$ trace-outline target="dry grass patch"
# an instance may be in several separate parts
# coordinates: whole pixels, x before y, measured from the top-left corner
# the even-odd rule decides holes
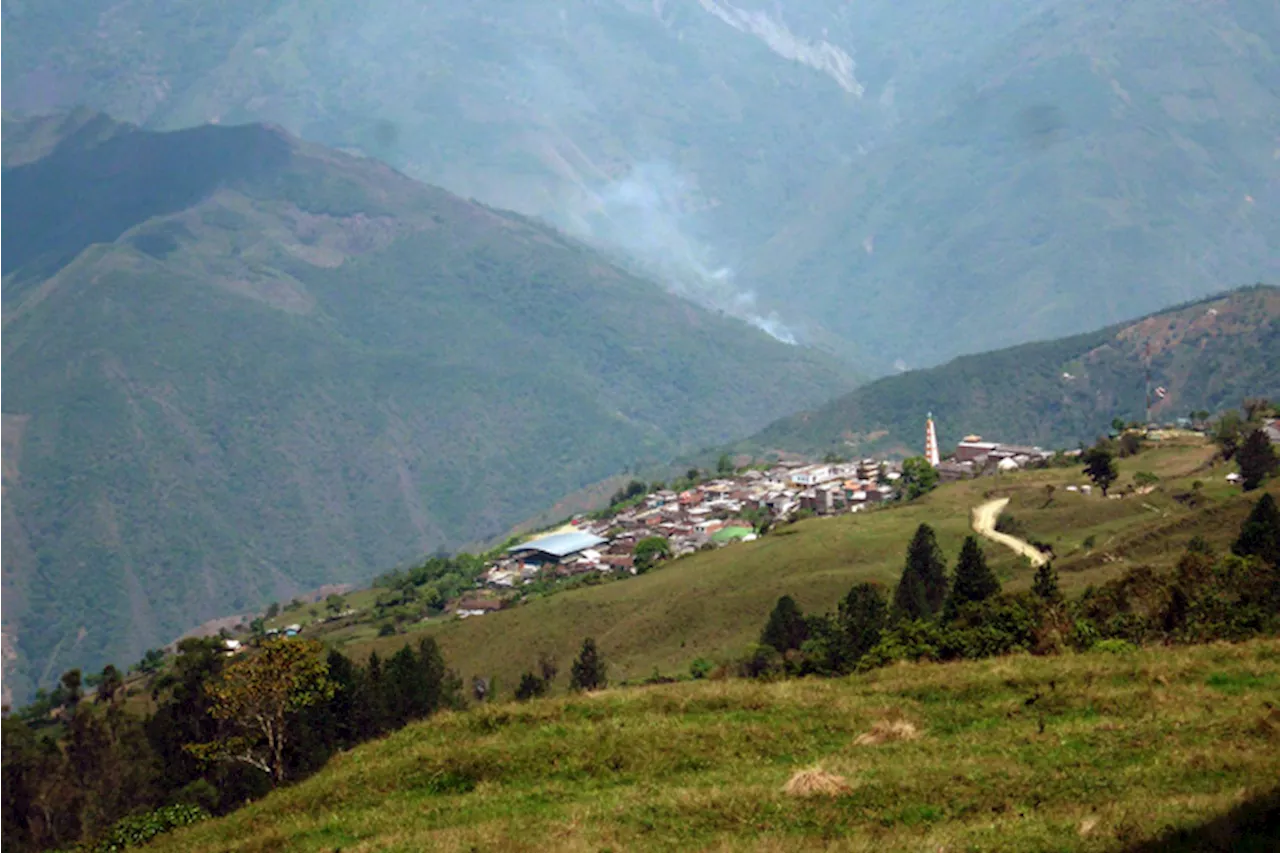
[[[845,777],[826,771],[819,767],[796,771],[783,788],[785,794],[797,797],[816,797],[820,796],[835,797],[850,793],[853,789]]]
[[[913,723],[898,715],[893,715],[875,722],[869,731],[860,735],[855,739],[854,744],[860,746],[875,745],[897,741],[910,741],[918,739],[922,733]]]

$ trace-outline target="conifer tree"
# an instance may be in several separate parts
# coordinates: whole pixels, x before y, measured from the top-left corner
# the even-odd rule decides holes
[[[1110,487],[1120,475],[1112,451],[1101,442],[1082,454],[1086,474],[1101,491],[1105,498]]]
[[[1251,491],[1259,487],[1265,479],[1275,473],[1280,463],[1266,433],[1261,429],[1252,429],[1238,448],[1236,456],[1242,479],[1243,488],[1247,491]]]
[[[1060,601],[1062,597],[1059,586],[1057,572],[1053,565],[1052,561],[1046,561],[1037,570],[1033,581],[1032,590],[1033,595],[1047,602],[1053,603]]]
[[[1274,566],[1280,565],[1280,511],[1272,494],[1266,493],[1257,501],[1241,529],[1238,537],[1232,548],[1232,552],[1241,557],[1254,556]]]
[[[808,637],[808,630],[803,614],[794,600],[789,595],[783,595],[777,602],[760,637],[760,643],[773,648],[782,653],[795,649],[799,649]]]
[[[941,610],[948,593],[945,566],[933,529],[927,524],[921,524],[917,529],[909,546],[903,574],[894,596],[894,616],[899,619],[930,619]]]
[[[861,583],[854,586],[840,603],[838,613],[838,624],[843,635],[842,656],[847,664],[855,663],[880,641],[881,634],[887,620],[887,604],[879,586],[871,583]]]
[[[1000,591],[1000,583],[987,564],[985,556],[975,535],[968,535],[964,541],[959,556],[953,584],[946,606],[947,618],[954,618],[963,604],[986,600]]]
[[[607,686],[607,666],[600,654],[593,638],[585,638],[579,655],[572,665],[570,687],[576,691],[589,691],[603,688]]]

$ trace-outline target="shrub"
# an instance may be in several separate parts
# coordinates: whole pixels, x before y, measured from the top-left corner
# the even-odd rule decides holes
[[[736,668],[740,677],[758,679],[765,679],[775,677],[783,673],[783,660],[781,654],[770,645],[752,645],[738,662]]]
[[[182,804],[166,806],[143,814],[127,817],[117,822],[89,850],[93,853],[108,853],[142,845],[157,836],[179,827],[191,825],[210,818],[209,812],[198,806]]]
[[[1101,640],[1093,645],[1091,650],[1111,654],[1126,654],[1134,652],[1138,650],[1137,646],[1125,640],[1112,638]]]
[[[700,657],[691,662],[690,667],[690,676],[694,679],[704,679],[708,677],[715,668],[713,662],[705,658]]]
[[[396,628],[394,624],[390,622],[386,622],[381,625],[378,631],[378,637],[385,637],[396,634]]]

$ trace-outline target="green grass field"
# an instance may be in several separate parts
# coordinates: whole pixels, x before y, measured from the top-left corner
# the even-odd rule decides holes
[[[683,558],[643,576],[558,594],[477,619],[432,621],[416,628],[435,632],[449,664],[466,679],[479,675],[495,677],[498,692],[509,697],[520,675],[544,651],[566,667],[585,636],[595,637],[609,663],[613,680],[642,679],[656,670],[668,675],[684,673],[699,656],[714,660],[730,656],[755,641],[777,597],[791,593],[805,610],[830,610],[855,582],[877,580],[892,588],[900,573],[907,543],[919,522],[933,524],[949,561],[954,559],[969,528],[969,509],[991,497],[1010,496],[1007,510],[1028,528],[1029,536],[1054,543],[1063,589],[1073,595],[1088,585],[1112,579],[1133,565],[1171,566],[1193,535],[1203,535],[1221,550],[1229,546],[1254,499],[1225,484],[1226,466],[1209,466],[1213,450],[1197,437],[1151,447],[1137,457],[1122,460],[1119,487],[1131,483],[1134,473],[1148,470],[1161,478],[1156,491],[1115,500],[1066,492],[1065,485],[1087,483],[1079,468],[1042,470],[944,485],[917,502],[863,514],[809,520],[783,527],[761,539]],[[374,649],[385,656],[415,638],[404,634],[378,639],[374,625],[365,624],[316,634],[354,657],[363,657]],[[984,547],[996,571],[1011,590],[1028,587],[1033,571],[1006,549],[989,541]],[[1190,509],[1171,496],[1190,490],[1195,479],[1204,481],[1202,505]],[[1090,535],[1096,540],[1091,550],[1081,546]],[[1050,502],[1044,485],[1056,486]]]
[[[488,851],[565,850],[1131,851],[1274,848],[1276,826],[1254,826],[1252,845],[1242,837],[1241,821],[1280,817],[1274,790],[1280,770],[1280,640],[1257,640],[1250,643],[1038,658],[1023,656],[955,664],[905,664],[845,679],[778,682],[708,681],[612,690],[590,695],[484,706],[464,713],[446,713],[334,758],[321,773],[228,816],[163,838],[153,848],[162,851]],[[847,788],[836,796],[795,797],[782,790],[794,772],[817,766],[844,778]],[[915,738],[864,745],[857,740],[885,720],[902,720]]]

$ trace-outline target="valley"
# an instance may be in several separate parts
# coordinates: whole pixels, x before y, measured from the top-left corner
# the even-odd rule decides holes
[[[740,321],[698,308],[543,225],[417,183],[377,162],[315,147],[263,126],[214,127],[158,134],[84,112],[25,121],[6,116],[4,229],[5,581],[6,691],[18,698],[71,664],[96,667],[168,643],[192,625],[330,583],[361,582],[400,563],[495,536],[571,491],[647,459],[652,463],[733,438],[853,385],[849,370],[830,355],[781,343]]]

